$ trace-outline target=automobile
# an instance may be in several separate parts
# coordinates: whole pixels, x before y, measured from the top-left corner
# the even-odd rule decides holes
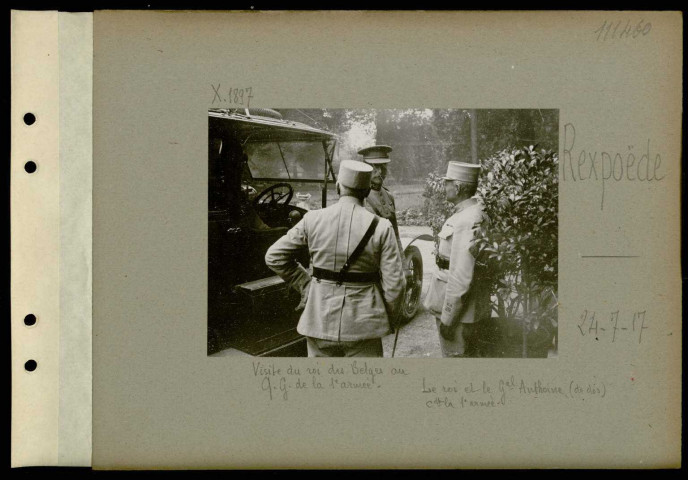
[[[296,310],[301,297],[266,266],[264,260],[267,249],[301,219],[308,210],[327,207],[328,202],[336,201],[335,155],[338,137],[330,131],[283,118],[280,112],[270,109],[209,109],[208,114],[209,182],[208,203],[208,354],[293,357],[306,355],[305,338],[295,331],[300,315]],[[405,269],[407,280],[402,323],[410,321],[419,309],[423,267],[421,253],[413,244],[414,238],[404,249]],[[310,261],[308,252],[304,251],[297,260],[308,270]]]

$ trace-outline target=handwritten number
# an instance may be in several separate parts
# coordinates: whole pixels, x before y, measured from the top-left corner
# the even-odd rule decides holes
[[[600,39],[600,37],[606,25],[606,21],[593,33],[597,33],[597,39],[595,40],[599,41]]]
[[[631,33],[632,38],[636,38],[642,29],[641,24],[642,26],[642,19],[636,26],[632,34]]]
[[[581,316],[581,322],[578,326],[579,329],[582,336],[586,336],[585,335],[583,328],[584,325],[587,319],[587,310],[584,310],[584,312]]]
[[[240,105],[244,105],[244,100],[246,100],[245,104],[248,109],[250,101],[253,97],[252,92],[252,87],[240,88],[229,88],[225,91],[227,94],[227,98],[223,98],[220,93],[220,84],[217,85],[211,84],[214,95],[211,104],[220,103],[227,103]]]
[[[606,19],[603,23],[594,33],[598,33],[597,37],[597,41],[599,41],[602,34],[607,24]]]
[[[632,30],[631,23],[630,25],[630,20],[628,20],[624,29],[622,33],[623,34],[627,35],[625,36],[627,37],[629,36]],[[621,39],[621,34],[620,37]]]
[[[643,331],[650,328],[646,324],[646,311],[638,311],[634,312],[631,318],[626,319],[626,316],[620,314],[620,310],[610,312],[610,319],[612,335],[610,338],[610,343],[615,343],[618,332],[622,332],[630,330],[634,332],[638,332],[638,343],[642,343]],[[583,312],[580,316],[580,322],[576,325],[582,337],[592,333],[596,341],[600,339],[596,338],[600,332],[603,336],[608,329],[599,325],[596,319],[596,311],[583,310]],[[620,338],[625,337],[620,334]],[[588,322],[587,329],[585,328]]]
[[[618,322],[619,311],[617,309],[617,311],[611,313],[611,320],[613,323],[613,334],[612,343],[614,343],[616,334]]]
[[[596,41],[606,41],[608,38],[612,40],[617,39],[632,38],[634,39],[641,35],[645,36],[650,33],[652,26],[650,22],[645,23],[644,19],[640,19],[635,25],[631,23],[631,20],[627,20],[624,26],[620,30],[619,28],[623,23],[622,19],[616,22],[616,23],[605,20],[598,29],[597,29],[592,33],[597,34]],[[619,33],[617,37],[617,32]]]
[[[590,326],[588,330],[588,333],[595,332],[595,336],[597,336],[598,332],[598,323],[596,319],[595,318],[595,313],[594,311],[590,319]]]
[[[645,319],[646,311],[641,311],[643,312],[638,312],[638,316],[639,318],[642,317],[642,321],[640,329],[639,338],[639,345],[642,341],[642,334],[643,330],[648,328],[649,327],[645,327],[644,322],[645,324]]]
[[[253,98],[252,93],[252,87],[251,87],[246,88],[246,89],[248,93],[247,98],[247,103],[246,105],[248,109],[250,101]]]

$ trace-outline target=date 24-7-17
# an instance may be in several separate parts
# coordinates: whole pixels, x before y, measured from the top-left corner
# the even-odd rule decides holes
[[[646,324],[646,311],[642,311],[634,312],[632,317],[621,316],[619,311],[610,312],[609,317],[610,323],[605,326],[597,320],[595,311],[584,310],[580,317],[581,320],[578,326],[579,331],[582,336],[589,336],[599,341],[600,336],[606,336],[609,332],[609,339],[612,343],[628,333],[633,333],[637,339],[638,343],[642,343],[643,331],[649,328]]]

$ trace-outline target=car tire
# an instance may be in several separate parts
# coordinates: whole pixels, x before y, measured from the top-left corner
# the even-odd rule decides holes
[[[407,278],[407,282],[406,289],[404,293],[404,300],[399,322],[403,325],[411,321],[418,312],[420,305],[420,299],[422,290],[423,272],[423,260],[419,249],[415,246],[408,246],[404,252],[404,265],[409,265],[411,271]]]

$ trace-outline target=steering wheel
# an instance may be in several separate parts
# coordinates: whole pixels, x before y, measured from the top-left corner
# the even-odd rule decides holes
[[[287,183],[279,183],[269,187],[261,192],[253,199],[253,203],[256,207],[260,205],[266,206],[268,205],[273,206],[289,204],[293,196],[294,191],[291,185]]]

